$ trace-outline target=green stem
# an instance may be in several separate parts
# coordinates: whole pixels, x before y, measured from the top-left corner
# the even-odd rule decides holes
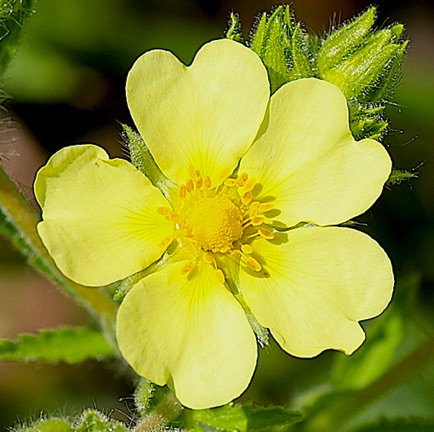
[[[85,287],[75,283],[65,277],[57,268],[41,241],[37,233],[36,226],[39,221],[38,215],[0,166],[0,232],[6,235],[19,250],[26,255],[33,267],[42,272],[53,281],[66,293],[99,319],[108,339],[112,343],[113,324],[115,319],[116,307],[115,303],[101,290]]]
[[[415,373],[419,373],[423,368],[432,363],[434,356],[434,338],[429,338],[428,340],[394,366],[372,384],[352,395],[348,394],[338,398],[326,406],[324,410],[315,415],[307,422],[303,426],[302,430],[306,432],[318,432],[326,430],[339,430],[351,420],[354,418],[355,414],[371,403],[375,400],[402,384],[408,381]]]
[[[162,431],[167,430],[168,423],[180,416],[183,409],[182,406],[176,398],[173,392],[168,392],[162,401],[139,422],[134,429],[134,432],[139,432]]]

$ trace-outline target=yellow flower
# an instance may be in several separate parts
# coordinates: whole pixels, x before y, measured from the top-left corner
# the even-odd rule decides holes
[[[336,226],[366,211],[380,194],[391,169],[391,160],[381,144],[373,140],[355,141],[350,132],[346,99],[335,85],[316,79],[303,79],[286,84],[270,97],[267,73],[259,58],[249,49],[228,39],[204,44],[190,67],[183,66],[169,51],[150,50],[136,61],[127,79],[127,99],[134,122],[164,175],[176,186],[176,194],[166,194],[170,202],[129,161],[110,159],[104,150],[90,144],[61,149],[38,173],[34,188],[43,212],[43,221],[37,226],[40,236],[61,270],[74,281],[91,286],[105,285],[141,271],[159,259],[160,264],[129,291],[119,309],[117,321],[117,337],[121,353],[136,372],[159,385],[169,384],[184,405],[198,409],[224,404],[241,395],[252,378],[257,358],[256,332],[266,327],[285,351],[297,357],[312,357],[329,348],[352,354],[365,340],[359,321],[379,315],[387,305],[392,295],[393,277],[390,261],[378,244],[362,232]]]

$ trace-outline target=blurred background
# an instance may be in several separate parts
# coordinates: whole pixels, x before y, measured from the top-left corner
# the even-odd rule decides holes
[[[120,155],[120,121],[133,125],[125,103],[124,85],[127,72],[136,58],[147,49],[162,48],[172,50],[184,63],[190,63],[194,54],[203,43],[222,36],[230,10],[240,13],[246,38],[257,14],[277,4],[272,0],[39,0],[22,46],[8,71],[3,84],[8,95],[5,111],[0,112],[0,158],[2,164],[32,202],[32,182],[36,171],[52,153],[66,145],[77,143],[96,143],[106,148],[112,156]],[[429,0],[379,2],[379,27],[399,20],[405,24],[411,43],[401,83],[388,109],[392,130],[385,141],[397,168],[415,169],[420,177],[385,191],[379,202],[361,220],[368,225],[363,228],[381,243],[391,257],[398,280],[395,313],[401,319],[393,350],[397,357],[404,355],[433,331],[434,279],[434,4]],[[128,420],[132,387],[111,363],[89,362],[79,366],[22,364],[0,364],[0,429],[13,425],[19,419],[38,418],[42,412],[73,413],[86,407],[94,407],[104,410],[119,419]],[[18,333],[64,325],[89,323],[86,314],[27,266],[24,260],[7,242],[0,238],[0,338],[14,338]],[[280,403],[297,405],[301,392],[306,388],[324,382],[332,371],[342,366],[339,353],[326,353],[313,360],[300,360],[289,357],[274,346],[262,353],[257,373],[245,398],[263,404]],[[398,413],[405,416],[434,414],[434,372],[433,368],[417,371],[410,380],[379,399],[359,414],[360,419]],[[309,31],[321,34],[334,25],[362,11],[371,3],[363,0],[295,0],[292,5],[298,20],[302,20]]]

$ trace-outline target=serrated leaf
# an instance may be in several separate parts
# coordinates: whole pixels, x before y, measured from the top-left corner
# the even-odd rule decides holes
[[[0,361],[24,361],[57,362],[78,363],[88,359],[96,359],[115,355],[115,349],[108,344],[102,333],[88,328],[81,327],[75,328],[64,327],[54,330],[43,330],[36,334],[21,334],[16,341],[6,339],[0,340]]]
[[[387,182],[387,185],[391,186],[400,184],[405,181],[408,181],[412,179],[418,178],[418,174],[415,172],[411,172],[406,170],[394,169],[390,175],[390,176]]]
[[[262,431],[275,426],[286,426],[300,422],[303,417],[299,412],[286,409],[278,406],[262,408],[256,408],[251,404],[245,405],[227,405],[223,407],[206,410],[193,411],[191,415],[196,423],[202,430],[206,430],[205,425],[216,430],[227,431],[245,432]]]

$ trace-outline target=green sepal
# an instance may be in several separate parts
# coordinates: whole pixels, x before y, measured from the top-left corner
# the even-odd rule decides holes
[[[148,178],[154,186],[158,188],[167,199],[172,203],[176,202],[178,199],[177,186],[164,175],[156,163],[148,147],[140,135],[127,125],[123,124],[123,130],[122,137],[129,151],[132,164]]]
[[[107,341],[104,335],[98,331],[83,327],[62,327],[54,330],[42,330],[35,334],[23,334],[19,335],[18,340],[14,341],[7,339],[0,340],[0,361],[20,361],[57,362],[61,361],[72,364],[81,362],[87,359],[101,359],[115,355],[115,350]]]
[[[242,308],[251,327],[256,336],[257,341],[262,348],[269,345],[269,334],[267,329],[260,325],[260,324],[245,300],[240,289],[239,276],[240,265],[238,261],[231,258],[224,257],[219,259],[219,268],[221,268],[224,273],[227,287]]]
[[[230,15],[227,29],[225,32],[225,37],[232,40],[239,42],[241,42],[243,38],[242,36],[241,27],[241,22],[238,14],[231,12]]]
[[[290,52],[291,56],[290,63],[289,80],[295,80],[301,78],[314,77],[313,65],[309,51],[309,46],[307,42],[307,38],[303,28],[299,22],[294,29],[291,39],[291,50]]]
[[[75,432],[127,432],[129,429],[121,423],[115,420],[111,419],[107,416],[99,411],[93,410],[86,410],[81,416],[76,425],[74,429]]]
[[[378,82],[399,48],[399,45],[395,44],[387,45],[391,37],[390,30],[386,33],[379,33],[373,36],[365,46],[349,57],[343,62],[335,67],[324,72],[320,72],[322,78],[338,86],[348,99],[354,98],[369,99],[369,97],[362,97]]]
[[[371,6],[365,13],[336,29],[326,38],[318,54],[317,64],[319,71],[323,74],[332,69],[350,55],[362,42],[371,29],[375,21],[376,15],[376,8]]]
[[[394,56],[387,66],[387,68],[376,84],[373,92],[369,96],[369,100],[374,102],[387,100],[392,97],[393,93],[399,82],[402,76],[403,62],[408,49],[409,40],[405,40],[396,51]]]
[[[391,174],[386,184],[389,186],[398,185],[405,181],[408,181],[419,177],[417,172],[406,171],[408,170],[393,169]]]
[[[356,140],[360,140],[366,138],[381,140],[387,132],[388,123],[383,116],[385,106],[380,104],[374,104],[364,105],[355,103],[355,104],[350,105],[350,128],[352,133]]]
[[[260,407],[256,407],[250,403],[245,405],[234,405],[232,404],[217,408],[205,410],[188,411],[189,426],[196,431],[235,431],[240,432],[263,431],[273,427],[286,427],[299,422],[303,420],[303,416],[300,412],[286,409],[279,406],[268,407],[264,408]]]

